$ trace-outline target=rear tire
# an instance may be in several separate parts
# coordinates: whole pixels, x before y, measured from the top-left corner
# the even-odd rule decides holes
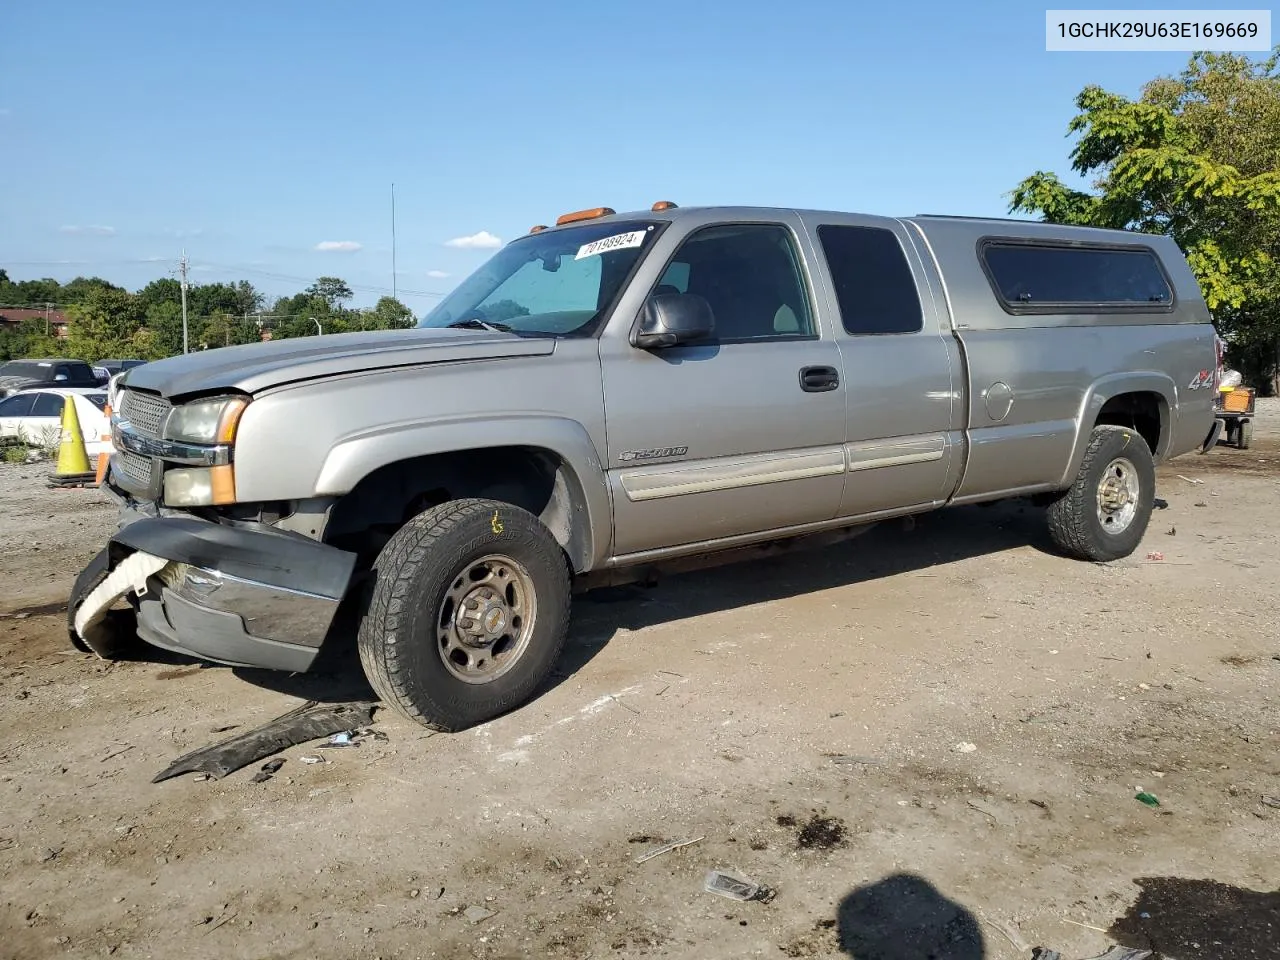
[[[1237,435],[1237,448],[1241,450],[1245,450],[1249,449],[1251,443],[1253,430],[1253,425],[1251,420],[1240,422]]]
[[[1077,558],[1097,562],[1106,562],[1129,556],[1141,542],[1149,522],[1154,503],[1155,473],[1153,457],[1144,439],[1134,429],[1117,426],[1098,426],[1093,429],[1080,470],[1073,484],[1048,510],[1049,529],[1054,542],[1064,553]]]
[[[444,503],[413,518],[390,539],[374,564],[374,581],[369,608],[360,625],[357,648],[368,680],[385,704],[418,724],[440,731],[456,731],[487,721],[524,703],[548,676],[559,657],[569,626],[570,573],[561,547],[535,516],[509,504],[491,500],[466,499]]]

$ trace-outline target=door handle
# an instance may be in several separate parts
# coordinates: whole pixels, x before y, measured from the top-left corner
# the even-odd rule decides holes
[[[839,385],[839,374],[836,368],[829,366],[807,366],[800,369],[799,377],[801,388],[806,392],[826,392],[837,389]]]

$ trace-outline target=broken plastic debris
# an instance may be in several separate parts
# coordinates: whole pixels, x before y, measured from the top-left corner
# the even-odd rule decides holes
[[[302,763],[310,765],[326,763],[324,758],[320,756],[313,756],[309,755],[307,756],[303,756],[299,758]]]
[[[285,762],[283,759],[277,758],[266,763],[260,768],[259,772],[254,775],[251,782],[258,783],[264,782],[272,778],[272,776],[282,768]]]
[[[494,912],[478,905],[474,905],[466,908],[463,915],[468,922],[474,925],[491,918],[496,915]]]
[[[1162,561],[1165,559],[1163,553],[1158,551],[1152,551],[1147,554],[1147,559],[1150,561]]]
[[[1135,795],[1135,799],[1150,807],[1156,807],[1160,806],[1160,802],[1155,795],[1145,791],[1140,791]]]
[[[955,752],[962,753],[971,753],[977,751],[978,747],[974,744],[969,742],[961,742],[954,747]]]
[[[324,747],[333,747],[338,748],[358,745],[353,739],[353,731],[348,730],[333,734],[327,742],[318,746]]]
[[[704,891],[733,900],[743,902],[755,901],[767,903],[774,899],[776,891],[769,887],[758,883],[744,876],[714,869],[708,872],[704,881]]]
[[[1261,803],[1266,806],[1273,808],[1280,809],[1280,798],[1267,795],[1263,795],[1261,798]]]
[[[214,745],[202,748],[179,757],[152,780],[153,784],[183,773],[204,772],[216,780],[259,760],[292,746],[372,722],[372,711],[377,705],[371,702],[357,702],[319,705],[312,700],[261,727]]]

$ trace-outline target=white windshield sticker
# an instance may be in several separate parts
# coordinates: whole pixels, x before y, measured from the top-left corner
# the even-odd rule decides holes
[[[637,247],[643,244],[647,232],[643,230],[619,234],[582,245],[574,258],[577,260],[615,250]]]

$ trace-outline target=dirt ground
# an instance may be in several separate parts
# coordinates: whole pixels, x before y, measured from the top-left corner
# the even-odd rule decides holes
[[[343,699],[368,693],[357,673],[293,677],[199,665],[170,658],[108,664],[68,649],[62,606],[71,580],[115,526],[99,492],[45,489],[46,466],[0,467],[0,957],[364,958],[699,957],[1015,958],[1051,946],[1069,960],[1100,955],[1111,943],[1157,947],[1163,957],[1224,959],[1280,957],[1280,811],[1262,800],[1280,795],[1276,702],[1280,679],[1280,405],[1266,402],[1253,448],[1186,457],[1162,468],[1158,494],[1165,501],[1135,557],[1105,566],[1054,556],[1038,509],[1015,504],[950,511],[883,527],[843,546],[588,596],[577,604],[569,651],[553,684],[526,707],[466,734],[433,736],[386,713],[376,723],[389,739],[344,750],[289,749],[274,779],[253,784],[251,767],[220,780],[149,781],[178,754],[266,721],[310,698]],[[732,869],[774,889],[772,901],[733,902],[702,891],[710,868]],[[698,840],[639,864],[665,841]],[[1140,789],[1157,796],[1158,808],[1134,799]]]

